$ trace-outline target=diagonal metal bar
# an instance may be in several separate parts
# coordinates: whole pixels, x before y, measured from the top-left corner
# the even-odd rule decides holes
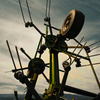
[[[90,64],[85,64],[87,65],[81,65],[81,67],[88,66],[90,66]],[[100,64],[100,62],[98,63],[94,63],[91,65],[96,65]]]
[[[7,39],[6,41],[8,48],[12,61],[14,66],[15,70],[17,70],[13,57],[9,44]]]
[[[31,57],[27,54],[23,48],[20,48],[20,49],[22,52],[23,53],[31,60]]]
[[[89,47],[100,42],[100,40],[98,41],[93,43],[89,45]]]
[[[29,15],[29,16],[32,23],[32,20],[31,13],[29,8],[28,1],[26,0],[26,3]]]
[[[25,20],[23,12],[22,7],[20,0],[18,0],[19,2],[20,7],[23,19],[24,23],[26,23]]]
[[[88,42],[85,42],[85,43],[82,47],[80,51],[79,51],[77,55],[71,63],[70,65],[73,63],[78,56],[79,54],[82,50],[86,44]]]
[[[18,51],[17,46],[15,46],[17,55],[18,57],[19,63],[23,74],[24,74],[21,62]]]
[[[98,46],[96,47],[91,49],[91,51],[96,50],[94,49],[100,48],[100,46]]]
[[[91,68],[93,72],[95,78],[98,86],[100,90],[100,83],[97,76],[94,68],[90,58],[89,59],[89,55],[86,51],[87,56],[89,60],[90,66],[91,64]]]
[[[48,83],[49,83],[49,80],[43,72],[42,74]]]
[[[65,91],[78,94],[88,96],[92,97],[96,97],[97,94],[93,93],[80,89],[66,85],[65,84],[64,91]]]

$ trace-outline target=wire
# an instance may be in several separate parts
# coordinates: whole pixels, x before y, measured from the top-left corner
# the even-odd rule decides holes
[[[24,23],[26,23],[25,20],[23,12],[22,7],[20,0],[18,0],[19,2],[20,7],[23,19]]]
[[[28,9],[29,16],[32,23],[32,19],[29,7],[28,2],[27,0],[26,0],[26,4]]]

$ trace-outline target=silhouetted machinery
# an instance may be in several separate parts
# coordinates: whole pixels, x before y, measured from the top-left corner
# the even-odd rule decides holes
[[[46,32],[45,34],[40,31],[33,23],[31,18],[28,2],[26,2],[27,4],[28,9],[31,22],[25,22],[25,20],[22,9],[20,0],[19,1],[19,3],[20,5],[23,18],[26,27],[33,27],[39,32],[41,36],[40,39],[34,58],[32,58],[27,54],[23,48],[19,49],[30,59],[28,66],[29,67],[23,68],[22,67],[18,51],[17,46],[15,46],[19,62],[21,68],[19,69],[17,69],[12,55],[8,41],[6,41],[15,69],[11,71],[14,72],[14,77],[18,80],[23,84],[26,84],[27,88],[27,92],[25,98],[25,100],[65,100],[65,99],[61,97],[64,95],[64,91],[75,93],[87,96],[94,97],[98,98],[98,99],[99,100],[100,98],[100,96],[96,94],[70,86],[66,85],[66,81],[68,76],[69,71],[71,70],[71,66],[74,62],[76,63],[76,67],[81,67],[81,59],[87,60],[90,64],[91,67],[97,83],[99,88],[100,88],[99,80],[98,79],[92,64],[90,57],[88,53],[91,52],[89,46],[84,46],[87,44],[82,45],[81,42],[83,38],[79,41],[78,42],[75,38],[80,32],[82,28],[84,23],[85,17],[83,13],[77,10],[74,10],[70,11],[65,20],[62,27],[62,30],[59,29],[52,26],[51,27],[50,16],[50,0],[49,3],[49,8],[48,17],[47,14],[47,8],[48,6],[46,4],[46,18],[43,20],[49,24],[44,24],[46,27]],[[40,74],[42,74],[46,80],[49,84],[49,85],[48,89],[45,89],[45,93],[43,93],[43,97],[41,98],[37,91],[36,92],[35,86],[38,78]],[[65,54],[68,55],[68,59],[66,60],[62,63],[64,70],[60,70],[59,68],[58,59],[58,55],[60,52]],[[49,49],[49,53],[50,57],[49,63],[45,63],[41,57],[44,52],[47,48]],[[68,46],[66,42],[66,40],[68,41],[71,39],[75,40],[78,44],[77,46]],[[44,73],[45,67],[48,67],[49,69],[49,80]],[[59,71],[64,72],[64,74],[61,84],[60,82],[59,75]],[[88,57],[85,57],[79,54],[84,48],[85,51],[87,56]],[[53,33],[52,29],[59,31],[59,34],[55,35],[53,35]],[[78,54],[74,53],[77,48],[80,48],[80,50],[78,53]],[[72,52],[69,51],[69,48],[74,48],[74,51]],[[27,75],[24,75],[24,70],[27,69]],[[42,41],[42,38],[44,38],[45,42],[43,45]],[[50,31],[50,35],[48,32],[48,27]],[[33,94],[35,99],[32,99],[32,96]],[[39,57],[37,57],[37,54],[39,54]],[[97,100],[97,99],[93,99],[93,100]],[[47,4],[48,2],[48,0],[47,0]]]

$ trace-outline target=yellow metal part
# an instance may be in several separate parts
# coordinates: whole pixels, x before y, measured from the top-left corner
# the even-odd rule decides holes
[[[60,89],[60,83],[58,86],[55,82],[55,84],[50,84],[49,87],[50,87],[48,91],[47,92],[48,94],[53,92],[54,88],[56,88]]]
[[[49,35],[48,34],[48,26],[46,26],[46,32],[45,36]]]
[[[71,54],[68,53],[64,51],[61,51],[64,53],[74,58],[77,58]]]
[[[38,75],[37,73],[34,73],[33,78],[32,80],[36,80]]]
[[[95,71],[93,67],[93,65],[87,52],[86,52],[88,59],[89,57],[89,62],[90,64],[94,75],[99,88],[100,90],[100,84],[97,76]]]

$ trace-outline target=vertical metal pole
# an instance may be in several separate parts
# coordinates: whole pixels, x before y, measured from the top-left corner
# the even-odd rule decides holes
[[[58,61],[58,52],[56,51],[52,51],[52,56],[51,54],[52,58],[52,84],[56,84],[54,83],[59,84],[60,84],[59,79],[59,74]]]
[[[49,79],[49,84],[53,83],[52,82],[52,54],[50,49],[49,53],[50,51],[50,66],[49,75],[50,73],[49,77],[50,81]]]
[[[68,75],[69,72],[71,68],[69,65],[65,70],[62,82],[60,89],[60,96],[64,95],[63,94],[64,89]]]
[[[89,59],[90,64],[95,78],[99,88],[100,90],[100,84],[98,78],[94,69],[91,61],[89,56],[87,52],[86,51],[87,56]]]
[[[45,38],[48,34],[48,26],[46,24],[46,31]]]
[[[50,34],[53,35],[53,34],[51,26],[50,18],[48,18],[48,22],[50,31]]]

